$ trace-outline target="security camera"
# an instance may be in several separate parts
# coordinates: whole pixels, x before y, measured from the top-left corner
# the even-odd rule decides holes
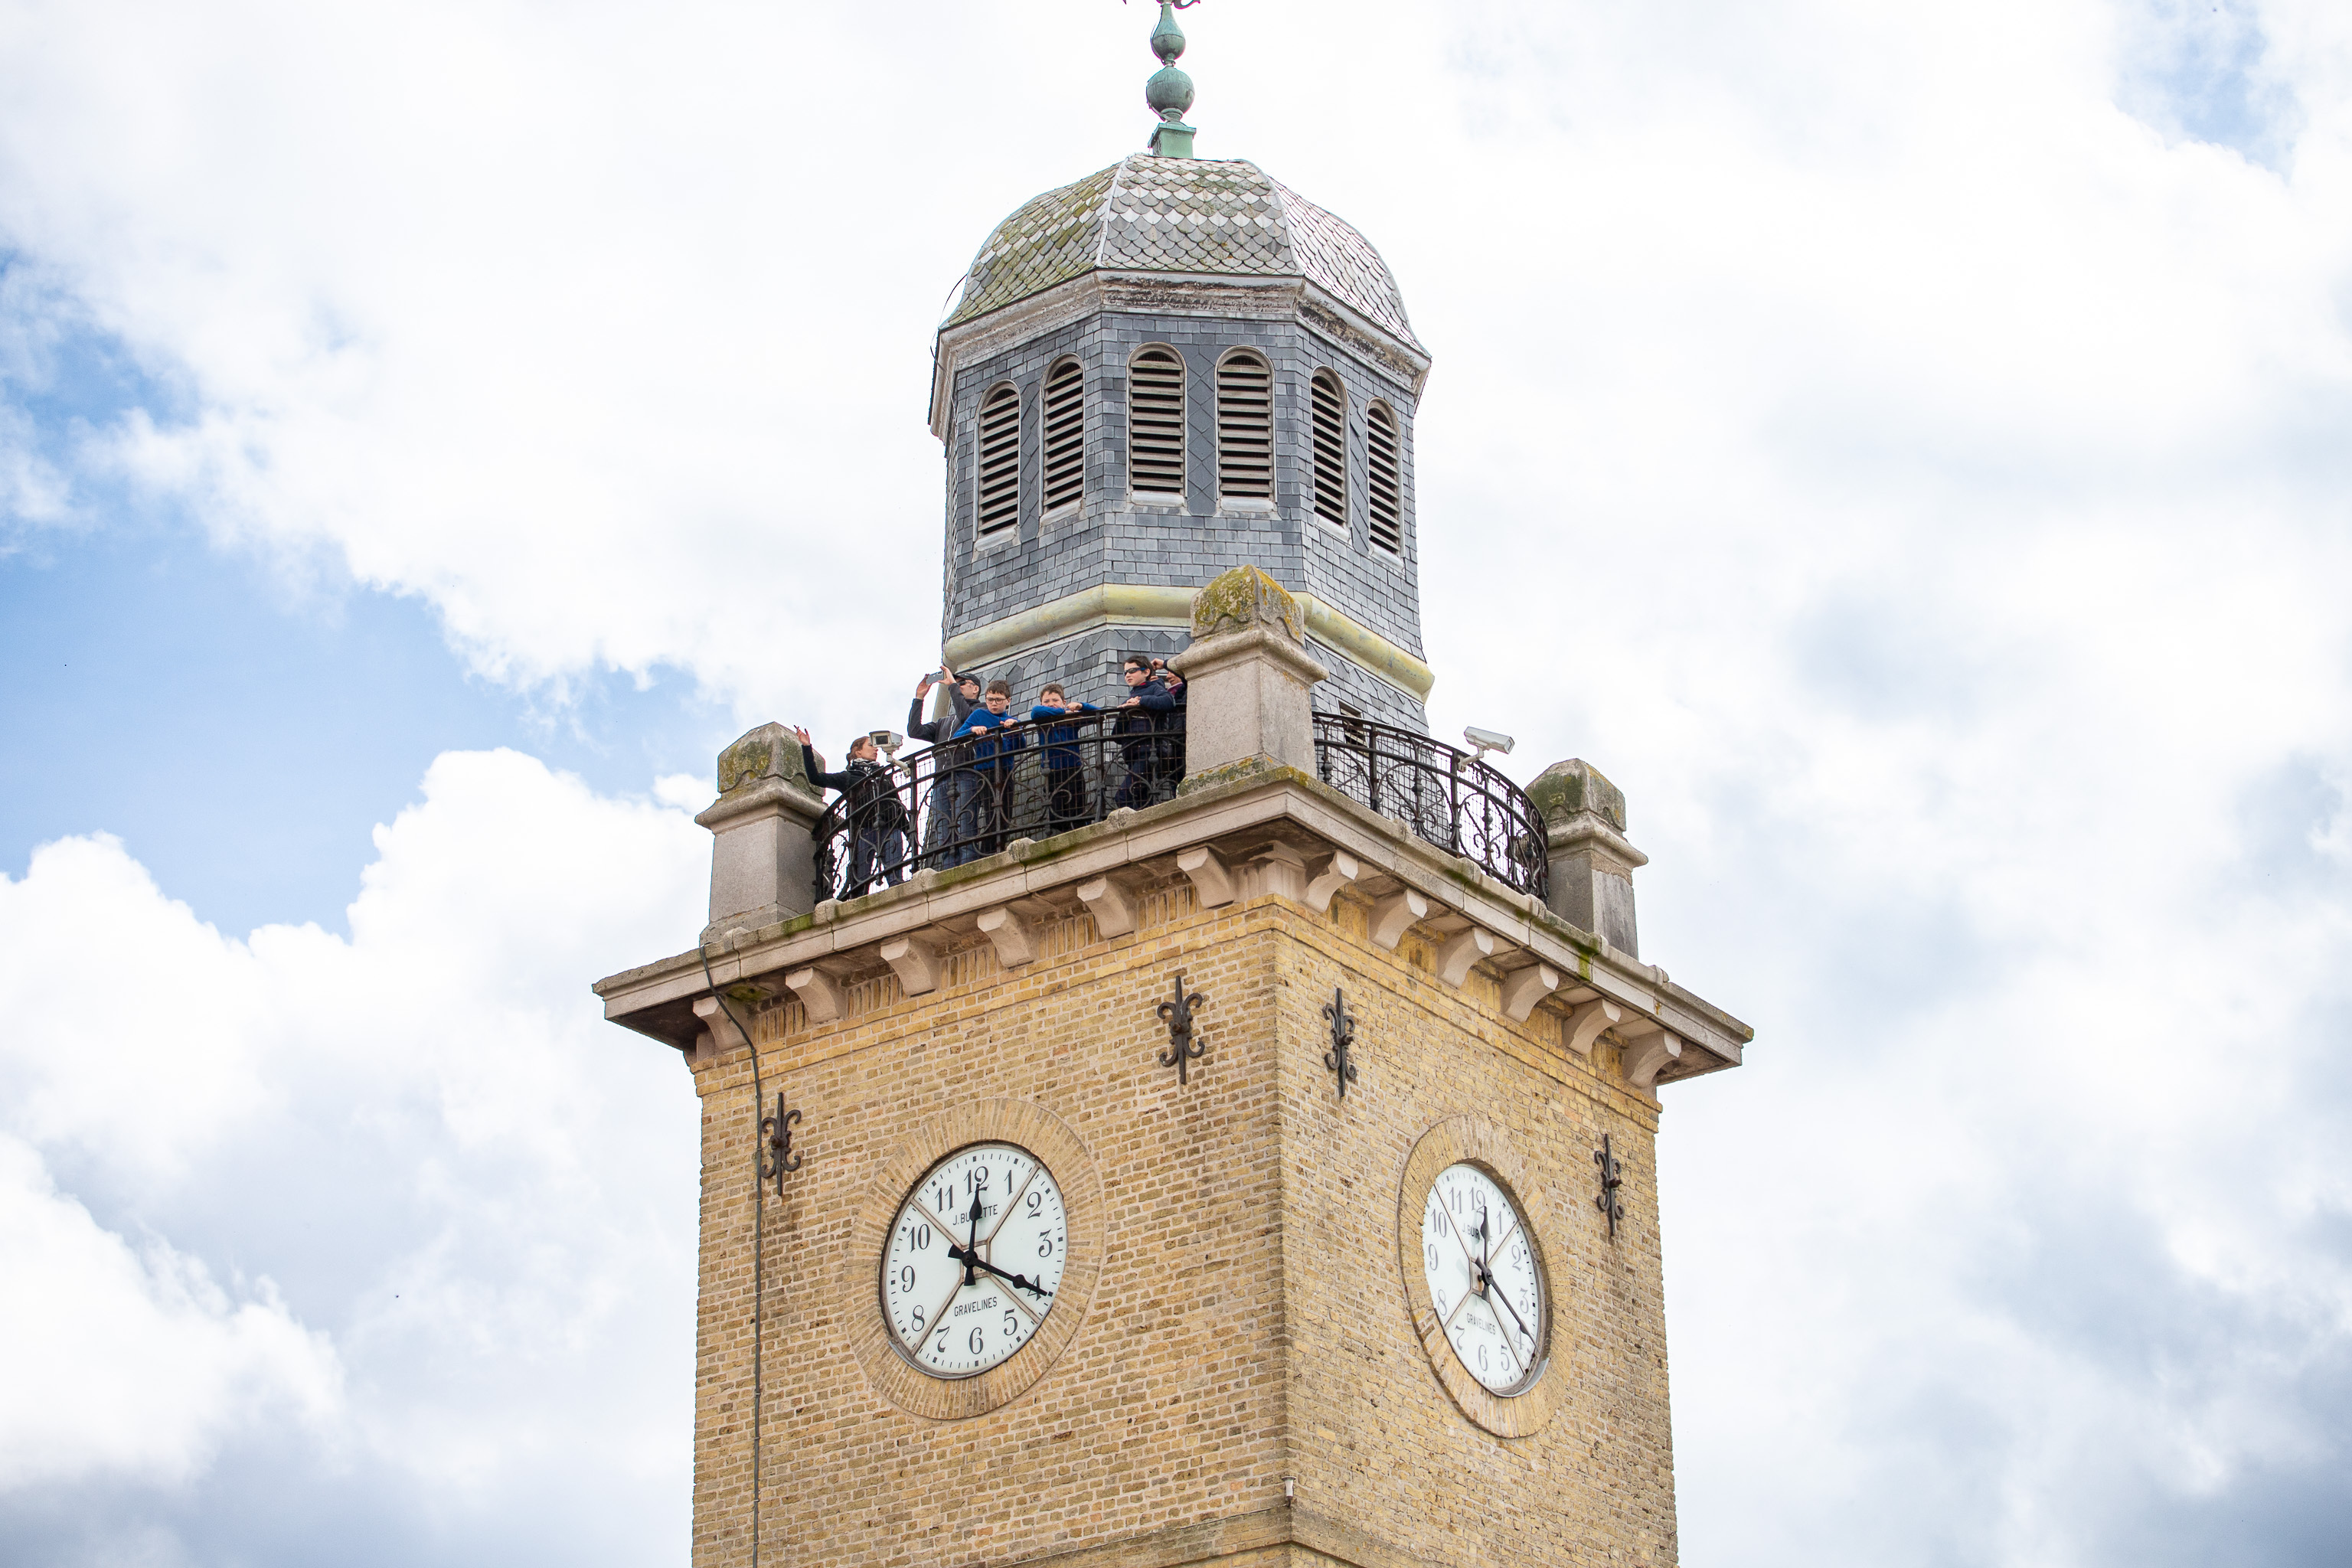
[[[1509,754],[1515,746],[1515,739],[1508,735],[1475,727],[1466,727],[1464,732],[1465,741],[1482,757],[1488,751]]]
[[[877,748],[888,757],[895,758],[895,752],[906,744],[905,735],[886,729],[869,732],[869,737]]]

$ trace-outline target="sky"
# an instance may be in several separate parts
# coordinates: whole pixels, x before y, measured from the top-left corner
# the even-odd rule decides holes
[[[1308,5],[1213,2],[1184,13],[1202,156],[1248,156],[1379,245],[1436,363],[1415,426],[1432,728],[1509,731],[1517,776],[1580,755],[1628,794],[1645,956],[1758,1028],[1746,1067],[1667,1089],[1655,1182],[1664,1225],[1683,1561],[1710,1568],[2334,1564],[2352,1533],[2352,10],[2326,0],[1989,0],[1966,7],[1797,1]],[[919,10],[698,4],[135,5],[0,3],[0,1557],[22,1564],[309,1564],[324,1535],[349,1563],[684,1563],[688,1540],[698,1106],[673,1053],[601,1022],[591,979],[689,946],[702,918],[713,753],[769,719],[836,733],[896,721],[939,637],[940,453],[926,426],[930,342],[945,297],[997,218],[1141,145],[1150,12],[1089,0]]]

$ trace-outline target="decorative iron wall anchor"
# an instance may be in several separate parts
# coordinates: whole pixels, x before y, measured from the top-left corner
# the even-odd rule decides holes
[[[784,1091],[778,1090],[774,1114],[761,1117],[760,1125],[767,1151],[760,1168],[762,1182],[774,1181],[779,1195],[782,1195],[784,1173],[801,1168],[803,1156],[792,1149],[792,1127],[803,1119],[800,1110],[786,1110]]]
[[[1159,1066],[1176,1068],[1181,1085],[1188,1082],[1188,1063],[1205,1057],[1205,1040],[1195,1040],[1192,1009],[1204,1005],[1207,999],[1200,993],[1186,994],[1181,972],[1178,972],[1173,984],[1173,1001],[1159,1003],[1156,1015],[1169,1026],[1170,1049],[1158,1054]]]
[[[1355,1020],[1346,1008],[1342,991],[1335,985],[1333,1001],[1320,1010],[1330,1025],[1331,1048],[1325,1055],[1325,1066],[1336,1076],[1339,1098],[1344,1100],[1348,1084],[1358,1079],[1358,1069],[1351,1058]]]
[[[1621,1163],[1613,1154],[1610,1134],[1604,1133],[1602,1147],[1593,1152],[1593,1158],[1600,1170],[1601,1190],[1594,1203],[1607,1219],[1609,1235],[1614,1240],[1623,1212],[1617,1194],[1622,1183]]]

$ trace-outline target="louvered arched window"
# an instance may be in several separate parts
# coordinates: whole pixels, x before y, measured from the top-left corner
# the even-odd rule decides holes
[[[1246,350],[1230,353],[1217,368],[1218,489],[1222,500],[1271,502],[1273,468],[1271,374],[1265,359]]]
[[[991,390],[982,400],[979,424],[979,471],[976,533],[983,540],[1017,526],[1019,516],[1020,398],[1016,388],[1006,384]]]
[[[1318,371],[1310,381],[1313,459],[1313,507],[1317,517],[1343,531],[1349,527],[1347,498],[1347,408],[1345,393],[1337,376],[1328,370]]]
[[[1185,492],[1185,367],[1181,357],[1165,345],[1150,345],[1139,351],[1129,363],[1129,428],[1130,490],[1135,494],[1181,500]]]
[[[1369,514],[1370,541],[1375,547],[1400,554],[1402,546],[1402,514],[1401,493],[1402,451],[1401,432],[1392,413],[1385,405],[1375,403],[1367,410]]]
[[[1065,357],[1048,369],[1045,383],[1043,434],[1043,510],[1048,514],[1080,500],[1084,474],[1084,374],[1077,360]]]

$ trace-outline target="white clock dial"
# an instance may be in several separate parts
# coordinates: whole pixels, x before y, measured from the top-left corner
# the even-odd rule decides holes
[[[1429,1293],[1447,1340],[1467,1372],[1490,1392],[1507,1395],[1528,1388],[1543,1366],[1547,1308],[1542,1281],[1523,1217],[1495,1179],[1476,1164],[1453,1163],[1436,1177],[1424,1202],[1422,1225],[1423,1259]]]
[[[880,1279],[882,1310],[898,1350],[921,1370],[942,1378],[971,1377],[1001,1364],[1028,1342],[1051,1310],[1067,1256],[1067,1226],[1061,1190],[1037,1156],[1009,1143],[985,1143],[964,1148],[932,1166],[901,1205],[885,1247]]]

